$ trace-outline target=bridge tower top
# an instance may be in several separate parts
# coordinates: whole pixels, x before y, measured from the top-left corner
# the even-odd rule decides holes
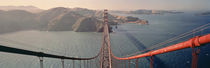
[[[101,55],[101,68],[112,68],[112,63],[111,60],[112,62],[111,58],[112,59],[111,55],[111,51],[109,47],[110,46],[110,42],[109,38],[110,40],[109,36],[109,32],[108,17],[108,11],[106,8],[104,11],[104,26],[103,30],[104,28],[103,33],[103,41],[102,39],[103,43],[102,42],[103,49]]]

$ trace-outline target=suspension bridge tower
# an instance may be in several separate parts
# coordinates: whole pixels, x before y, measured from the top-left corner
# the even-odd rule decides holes
[[[112,64],[111,60],[112,62],[111,56],[110,43],[109,32],[108,17],[108,10],[105,9],[103,14],[104,18],[103,29],[103,36],[102,45],[103,49],[102,47],[101,60],[101,66],[100,64],[101,67],[99,68],[112,68],[112,66],[111,62]]]

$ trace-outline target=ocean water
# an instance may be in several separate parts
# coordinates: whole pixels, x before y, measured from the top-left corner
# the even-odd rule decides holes
[[[21,32],[17,32],[8,34],[4,34],[0,36],[1,37],[1,41],[0,44],[11,47],[13,47],[30,50],[47,53],[59,55],[62,55],[74,57],[92,57],[96,55],[99,51],[101,46],[101,37],[102,39],[101,33],[97,33],[93,32],[94,33],[82,32],[74,32],[70,31],[62,32],[53,32],[33,31],[19,31]],[[1,53],[0,60],[1,61],[0,66],[3,68],[39,68],[39,58],[37,57],[21,55],[6,53]],[[61,59],[48,58],[44,58],[44,68],[61,68]],[[74,66],[72,65],[72,61],[69,60],[65,60],[65,66],[68,68]],[[79,61],[75,61],[76,66],[78,67],[79,65],[78,66]]]
[[[149,25],[131,24],[124,24],[118,25],[118,28],[113,30],[116,32],[110,34],[111,38],[111,47],[114,54],[119,57],[124,57],[144,53],[142,52],[138,52],[148,48],[154,47],[155,44],[159,43],[191,30],[195,28],[205,24],[210,23],[210,16],[195,16],[194,13],[186,12],[187,13],[175,14],[153,15],[141,15],[123,14],[119,14],[115,13],[116,15],[129,16],[133,16],[138,17],[141,19],[145,19],[149,21]],[[91,57],[96,55],[100,50],[102,37],[102,33],[92,32],[74,32],[70,31],[54,32],[49,32],[32,30],[30,31],[22,31],[4,34],[0,34],[0,44],[6,46],[14,47],[31,50],[54,54],[61,55],[76,57]],[[155,62],[154,67],[157,68],[190,68],[191,62],[192,48],[187,48],[189,49],[185,49],[160,55],[156,55],[154,58]],[[0,52],[0,68],[39,68],[39,61],[38,57],[22,55],[8,53]],[[201,51],[200,56],[199,54],[198,68],[210,68],[210,45],[208,44],[205,46],[200,47]],[[44,68],[61,68],[61,60],[52,58],[44,58]],[[147,57],[145,58],[139,58],[139,68],[149,68],[149,58]],[[156,47],[155,49],[161,48],[170,45],[186,40],[192,37],[192,35],[168,44]],[[65,68],[70,68],[73,66],[71,60],[65,60]],[[197,33],[196,35],[202,35],[210,33],[210,29],[206,29],[201,33]],[[76,65],[76,68],[79,68],[79,61],[75,61]],[[134,60],[130,60],[134,62],[132,62],[131,67],[135,66]],[[97,68],[93,66],[92,68]]]

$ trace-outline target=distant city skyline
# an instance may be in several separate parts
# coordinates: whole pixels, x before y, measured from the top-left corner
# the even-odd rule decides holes
[[[0,6],[34,6],[43,9],[48,9],[56,7],[67,7],[71,8],[78,7],[92,9],[103,9],[120,10],[129,10],[146,9],[163,10],[210,10],[210,0],[0,0],[1,1]]]

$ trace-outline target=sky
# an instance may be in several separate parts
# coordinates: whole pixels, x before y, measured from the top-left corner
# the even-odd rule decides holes
[[[124,10],[129,10],[144,9],[148,9],[165,10],[210,10],[210,0],[0,0],[0,6],[34,6],[43,9],[47,9],[55,7],[67,7],[72,8],[77,7],[93,9],[99,9]]]

